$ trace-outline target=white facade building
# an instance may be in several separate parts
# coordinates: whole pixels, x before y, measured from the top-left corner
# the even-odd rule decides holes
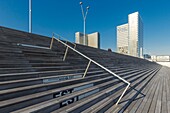
[[[128,24],[121,25],[117,27],[117,51],[120,53],[127,54],[132,56],[139,57],[143,58],[143,23],[141,18],[138,12],[134,12],[136,13],[129,14],[128,17]],[[126,52],[126,46],[128,46],[128,52]],[[127,29],[129,31],[127,31],[123,29]]]
[[[122,24],[124,25],[117,26],[117,52],[123,54],[128,54],[128,24]]]
[[[79,44],[83,44],[82,45],[84,44],[84,37],[83,33],[77,32],[75,34],[75,42]],[[87,39],[88,36],[86,34],[85,38],[86,36],[85,45],[88,45],[88,37]]]
[[[138,12],[136,12],[128,15],[129,31],[129,55],[135,56],[137,57],[141,57],[142,59],[143,55],[143,23],[141,18]]]
[[[98,48],[100,48],[100,36],[99,32],[94,32],[96,33],[88,34],[88,46]]]

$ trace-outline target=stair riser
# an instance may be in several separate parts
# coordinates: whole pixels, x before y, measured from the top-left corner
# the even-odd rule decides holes
[[[54,98],[54,93],[52,93],[50,94],[36,98],[22,102],[13,104],[14,105],[5,106],[2,108],[0,108],[0,111],[7,112],[11,112],[11,110],[17,110],[23,107],[27,107],[27,106],[39,103],[45,101],[49,100]],[[91,83],[89,85],[92,84],[93,84],[93,86],[99,85],[99,84],[110,81],[112,79],[105,79],[107,80],[102,80],[97,82]],[[76,88],[83,87],[81,86],[77,87],[74,87]],[[85,89],[85,86],[83,89],[79,89],[81,90]],[[72,88],[73,92],[74,90],[74,88]],[[60,92],[55,92],[58,93],[62,93]],[[64,91],[68,90],[70,89],[67,89]],[[9,107],[11,108],[13,109],[9,109]],[[75,90],[78,91],[80,90]],[[88,84],[86,85],[88,86]]]
[[[56,70],[53,72],[42,73],[36,74],[22,74],[18,75],[20,74],[16,75],[6,75],[2,77],[0,77],[0,81],[16,80],[25,79],[32,78],[43,77],[50,76],[48,77],[53,76],[60,75],[69,74],[78,73],[82,73],[85,71],[82,69],[78,70],[64,70],[66,71],[63,70],[56,72]],[[91,70],[95,71],[94,70],[96,71],[100,69],[89,69],[88,72],[93,71]]]
[[[43,81],[47,80],[45,79],[41,79],[39,80],[32,80],[25,82],[27,83],[23,82],[17,82],[17,86],[16,84],[15,86],[16,83],[10,83],[12,84],[9,83],[1,85],[0,88],[2,91],[5,87],[6,89],[19,87],[23,86],[21,87],[31,85],[35,85],[39,83],[43,83]],[[125,73],[125,74],[122,75],[123,78],[124,76],[139,72],[139,71],[130,72],[131,73],[126,74],[126,73],[127,72],[129,71],[121,71],[119,72],[114,72],[117,74]],[[56,78],[52,78],[53,81],[51,82],[57,82],[58,81],[58,77],[56,75]],[[104,72],[98,72],[94,74],[100,74]],[[91,74],[87,73],[87,76],[94,75],[92,74]],[[74,78],[74,76],[70,76],[72,77],[70,79]],[[139,74],[142,73],[141,71]],[[88,70],[91,71],[93,70]],[[117,70],[119,70],[118,68]],[[65,77],[67,77],[66,75]]]
[[[5,70],[0,70],[0,74],[5,74],[16,73],[20,73],[33,72],[36,70],[32,69],[24,69],[14,70],[16,69],[12,70],[7,70],[3,69]],[[0,78],[1,79],[5,79],[4,78]],[[1,81],[2,80],[0,80],[0,81]]]
[[[71,85],[78,83],[85,82],[86,80],[86,79],[80,79],[82,80],[69,81],[65,83],[57,83],[54,85],[49,85],[48,87],[44,86],[46,87],[41,87],[33,89],[31,89],[23,91],[18,91],[8,94],[9,93],[5,94],[0,95],[0,100],[10,99],[11,98],[18,97],[26,95],[35,93],[48,90],[51,89],[58,88],[66,86]],[[100,77],[93,77],[89,79],[91,80],[95,80],[99,78]],[[105,75],[107,76],[103,76],[101,77],[106,77],[110,75]],[[87,78],[87,80],[88,81],[89,78]]]
[[[34,112],[39,112],[44,113],[51,112],[52,111],[60,108],[64,106],[62,106],[64,101],[65,104],[65,101],[72,99],[72,98],[65,100],[62,102],[60,102],[51,106],[47,107],[49,108],[44,108],[40,110]],[[113,83],[103,86],[91,91],[91,92],[93,91],[95,92],[91,94],[94,94],[105,89],[115,85],[119,83],[120,82],[113,82]],[[98,100],[102,100],[103,99],[110,94],[113,93],[117,92],[120,88],[121,89],[126,86],[125,84],[122,88],[122,86],[117,88],[114,90],[107,93],[107,96],[106,94],[101,96],[98,98],[96,99]],[[84,93],[75,97],[74,98],[78,97],[77,98],[79,99],[77,100],[80,100],[86,97],[86,96],[82,98],[81,96],[83,95],[87,95],[89,92],[88,93]],[[88,103],[87,105],[83,105],[83,107],[88,107],[92,105],[90,105],[91,103]],[[72,113],[81,113],[79,111],[75,111]],[[93,100],[92,104],[93,103],[94,104],[97,102],[94,102],[96,100]],[[80,109],[83,110],[83,108]]]

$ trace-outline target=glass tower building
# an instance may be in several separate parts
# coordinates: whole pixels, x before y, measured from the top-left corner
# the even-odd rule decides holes
[[[143,23],[141,18],[138,12],[134,12],[136,13],[129,14],[128,17],[128,24],[124,24],[119,26],[117,26],[117,52],[124,54],[126,54],[137,57],[141,57],[142,59],[143,55]],[[127,48],[129,49],[126,49]]]
[[[129,55],[137,57],[143,57],[143,23],[141,18],[138,12],[133,13],[128,15],[129,32]]]
[[[128,24],[122,24],[124,25],[117,26],[117,52],[123,54],[128,54]]]

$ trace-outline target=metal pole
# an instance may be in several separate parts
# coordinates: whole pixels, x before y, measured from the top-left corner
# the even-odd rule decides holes
[[[32,33],[32,0],[29,0],[29,33]]]
[[[124,95],[125,94],[127,90],[130,85],[130,83],[129,83],[121,95],[116,103],[116,107],[117,106]]]
[[[80,6],[81,6],[82,13],[84,24],[84,30],[83,37],[84,35],[83,44],[86,45],[85,41],[86,43],[86,19],[88,12],[88,11],[90,7],[89,6],[86,8],[86,12],[85,14],[83,8],[82,4],[84,3],[80,2]]]
[[[86,38],[85,32],[86,26],[85,18],[84,20],[84,45],[86,45],[85,40],[86,42],[85,38]]]

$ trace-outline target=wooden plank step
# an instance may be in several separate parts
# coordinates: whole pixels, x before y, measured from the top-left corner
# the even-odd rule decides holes
[[[26,79],[19,80],[5,81],[0,83],[1,86],[0,87],[1,90],[5,90],[13,88],[16,88],[28,86],[32,85],[43,84],[51,83],[56,82],[68,80],[78,78],[82,78],[82,75],[85,73],[73,73],[69,74],[65,74],[52,76],[41,77]],[[100,74],[104,73],[101,71],[92,71],[94,72],[90,72],[86,73],[89,75]]]
[[[51,82],[46,84],[40,84],[34,85],[23,87],[15,88],[11,89],[3,90],[0,91],[0,96],[1,94],[0,100],[9,99],[15,97],[23,96],[26,95],[30,94],[34,92],[34,93],[47,90],[47,88],[50,89],[50,87],[53,88],[57,88],[66,86],[71,84],[75,84],[75,82],[79,83],[84,81],[86,80],[93,79],[91,80],[96,79],[103,77],[102,75],[101,77],[99,73],[98,75],[94,75],[92,76],[86,77],[86,79],[81,78],[77,78],[73,79],[75,78],[69,80],[69,79],[62,81],[55,82]],[[106,74],[105,77],[107,77]],[[38,89],[40,90],[37,90]]]
[[[50,76],[42,77],[27,79],[19,80],[6,81],[0,82],[0,88],[1,90],[6,89],[13,88],[30,85],[33,85],[45,83],[55,82],[59,81],[61,77],[66,78],[72,79],[76,77],[77,76],[82,75],[79,77],[82,77],[83,73],[76,73],[76,76],[75,73],[71,74],[61,75]],[[135,70],[137,71],[131,71],[127,72],[121,71],[123,72],[117,75],[121,76],[122,76],[122,77],[130,74],[132,76],[129,76],[129,78],[135,76],[136,74],[140,74],[145,71],[141,71]],[[101,71],[89,71],[87,74],[89,75],[94,73],[95,74],[99,73],[97,74],[99,74],[103,71],[99,72]],[[73,76],[69,78],[69,77],[66,76]]]
[[[39,103],[45,101],[45,99],[47,100],[46,101],[53,98],[54,94],[60,93],[58,94],[60,94],[64,91],[70,91],[70,89],[72,89],[70,93],[77,91],[84,90],[82,89],[97,85],[98,84],[103,82],[103,83],[110,80],[111,76],[107,76],[109,77],[97,79],[95,80],[91,80],[87,82],[80,83],[73,85],[72,85],[65,87],[49,90],[42,92],[37,93],[29,95],[16,98],[12,99],[10,99],[3,101],[0,102],[0,108],[3,108],[1,109],[0,110],[1,111],[3,111],[10,112],[9,107],[11,108],[15,108],[12,110],[16,109],[14,110],[20,109],[24,107],[28,107],[27,106]],[[36,98],[37,100],[35,103]],[[45,98],[43,97],[47,97]]]
[[[33,78],[41,77],[50,76],[51,76],[63,74],[67,74],[74,73],[84,72],[85,69],[73,69],[75,70],[71,69],[65,69],[63,70],[58,70],[48,71],[32,72],[16,73],[0,74],[0,81],[16,80],[24,79]],[[95,68],[91,68],[91,69],[88,70],[90,71],[95,70],[99,70]],[[105,71],[101,71],[99,72],[103,72]]]
[[[69,109],[71,109],[71,106],[73,106],[74,110],[75,109],[74,105],[75,106],[78,108],[78,107],[82,105],[80,103],[82,103],[82,102],[80,99],[81,102],[77,102],[80,104],[76,104],[76,105],[73,103],[73,105],[72,105],[71,104],[65,107],[61,108],[61,110],[54,111],[57,112],[61,112],[66,110],[66,108]],[[75,113],[75,110],[70,111],[67,110],[67,112],[73,112],[74,111]],[[135,78],[129,77],[130,79],[134,79]],[[84,99],[83,103],[85,101]],[[86,102],[88,103],[87,100]],[[82,110],[81,107],[80,109]],[[142,76],[141,74],[140,76]],[[91,99],[90,101],[92,101]],[[122,92],[122,91],[121,90],[121,92]],[[75,103],[76,103],[76,102],[75,101]],[[96,101],[96,103],[97,103],[97,102]],[[77,111],[76,110],[76,112],[77,112]],[[80,111],[79,110],[79,112],[80,112]]]
[[[82,91],[74,92],[65,96],[60,97],[55,99],[52,99],[48,101],[43,102],[32,106],[26,107],[28,108],[24,108],[20,110],[18,110],[12,113],[19,112],[36,112],[34,111],[43,112],[48,112],[52,111],[49,109],[45,109],[46,107],[55,106],[56,110],[58,108],[60,108],[60,103],[61,103],[68,100],[69,99],[79,96],[83,95],[91,91],[95,91],[97,88],[98,90],[103,92],[103,90],[105,91],[106,89],[106,88],[103,88],[107,86],[107,89],[107,90],[111,90],[115,89],[112,84],[113,82],[114,84],[115,80],[111,80],[110,82],[105,83],[92,87],[86,89]],[[109,83],[111,86],[112,87],[108,87]],[[107,92],[104,92],[104,94],[107,93]]]

